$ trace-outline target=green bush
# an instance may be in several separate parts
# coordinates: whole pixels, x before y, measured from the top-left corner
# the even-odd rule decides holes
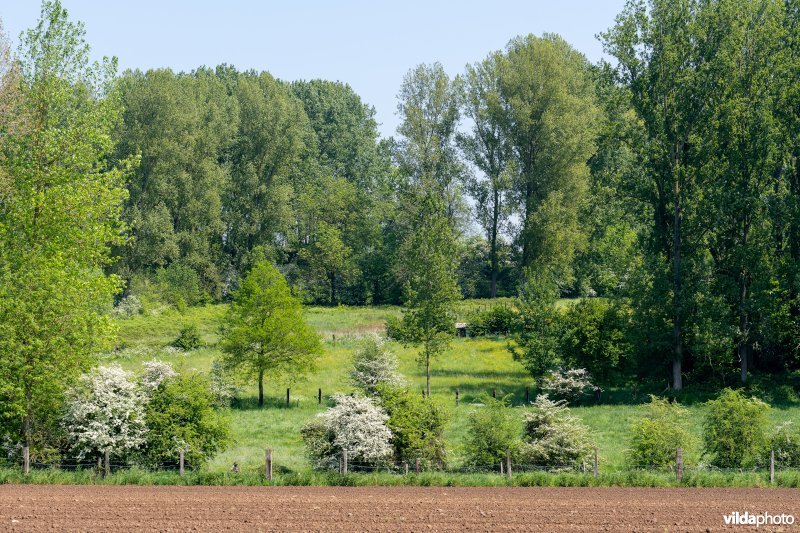
[[[770,440],[770,448],[774,451],[776,464],[782,467],[790,467],[795,468],[800,467],[800,428],[792,422],[786,422],[777,427]]]
[[[177,338],[172,342],[172,346],[188,351],[196,349],[202,346],[202,341],[197,327],[194,323],[189,325],[181,329]]]
[[[562,330],[559,347],[563,363],[569,368],[586,368],[594,377],[602,382],[608,382],[625,370],[627,360],[632,352],[626,333],[626,324],[629,310],[620,304],[613,305],[606,300],[595,298],[586,298],[569,307],[563,315]]]
[[[168,267],[158,270],[156,274],[156,280],[161,297],[165,302],[176,307],[182,311],[187,306],[197,305],[206,299],[201,287],[200,279],[196,271],[187,265],[180,263],[172,263]]]
[[[556,467],[575,467],[588,463],[593,452],[593,443],[588,427],[571,415],[565,401],[552,402],[546,395],[539,395],[530,410],[524,414],[524,436],[519,451],[519,457],[522,464]]]
[[[153,392],[146,408],[145,421],[147,428],[147,441],[144,452],[145,462],[151,466],[173,465],[178,464],[179,450],[184,449],[185,459],[190,467],[198,467],[216,453],[224,449],[229,442],[230,429],[227,417],[214,409],[214,398],[211,392],[209,380],[204,376],[197,374],[188,374],[165,379]]]
[[[519,315],[517,311],[509,306],[499,305],[495,305],[486,310],[475,313],[469,318],[468,331],[470,336],[503,335],[507,335],[513,333],[518,328],[519,320]]]
[[[725,388],[716,399],[707,402],[708,410],[704,424],[704,453],[710,457],[712,465],[724,468],[748,468],[764,463],[768,447],[767,430],[769,423],[769,405],[756,398],[748,398],[739,391]]]
[[[688,412],[685,408],[664,398],[660,398],[650,395],[650,402],[645,408],[645,416],[631,425],[631,435],[630,447],[627,451],[626,459],[630,467],[643,466],[669,467],[675,463],[677,448],[689,449],[692,444],[692,436],[686,428]]]
[[[469,415],[467,425],[467,432],[464,449],[467,464],[474,466],[480,466],[497,465],[505,459],[507,451],[511,451],[512,455],[516,457],[522,434],[522,424],[518,417],[505,399],[497,400],[487,396],[482,399],[482,405],[476,407]]]
[[[439,404],[429,398],[424,398],[405,389],[383,385],[376,386],[376,392],[382,406],[389,416],[387,425],[392,432],[392,442],[396,461],[413,463],[418,457],[426,467],[442,468],[446,466],[446,449],[444,437],[444,429],[448,419],[446,410]]]

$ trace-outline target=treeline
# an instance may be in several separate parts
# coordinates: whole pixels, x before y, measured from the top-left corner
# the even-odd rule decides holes
[[[193,285],[185,303],[226,298],[256,256],[272,259],[307,301],[328,304],[402,303],[403,295],[399,252],[419,212],[422,189],[433,190],[456,236],[460,286],[465,297],[515,295],[524,267],[536,264],[550,265],[565,291],[575,291],[574,258],[586,239],[577,216],[588,192],[588,165],[601,115],[595,100],[595,68],[558,36],[528,37],[514,40],[506,53],[496,53],[452,80],[439,64],[421,65],[409,72],[400,90],[398,112],[403,120],[396,139],[380,139],[372,109],[347,84],[318,80],[285,83],[264,72],[241,72],[227,65],[185,73],[160,70],[126,72],[119,80],[124,109],[123,124],[116,133],[118,159],[142,158],[129,183],[124,217],[131,229],[131,239],[119,252],[117,270],[134,294],[159,277]],[[539,76],[549,97],[542,103],[528,76]]]

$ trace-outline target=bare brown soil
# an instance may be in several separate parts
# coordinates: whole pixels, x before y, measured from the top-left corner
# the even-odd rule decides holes
[[[699,489],[541,488],[291,487],[188,487],[0,485],[0,530],[19,531],[126,531],[149,530],[172,531],[200,530],[205,531],[241,530],[254,531],[537,531],[688,531],[749,530],[743,526],[724,526],[723,515],[734,511],[794,515],[800,522],[800,489]],[[760,531],[792,530],[786,528],[762,527]]]

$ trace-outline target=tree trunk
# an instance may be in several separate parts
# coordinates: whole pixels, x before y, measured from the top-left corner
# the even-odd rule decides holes
[[[430,354],[429,354],[426,349],[426,394],[429,399],[430,397]]]
[[[738,354],[740,359],[741,371],[741,379],[742,383],[746,383],[752,356],[749,344],[749,316],[747,303],[748,299],[749,279],[747,266],[743,264],[739,277],[739,287],[740,291],[739,300],[739,325],[740,337],[738,343]],[[749,243],[749,238],[750,220],[746,213],[743,220],[742,247],[746,249]]]
[[[491,277],[490,297],[493,299],[496,297],[497,291],[498,261],[497,254],[497,238],[499,219],[499,193],[495,188],[494,195],[493,222],[490,243]]]
[[[676,174],[673,185],[674,199],[673,242],[672,256],[673,266],[673,309],[674,313],[673,320],[674,329],[673,334],[674,349],[672,370],[673,378],[672,388],[677,391],[682,390],[682,364],[683,356],[682,333],[682,287],[681,264],[681,226],[682,218],[680,198],[680,187],[679,178]]]
[[[264,373],[263,369],[259,370],[258,381],[258,406],[262,408],[264,403],[263,384],[263,379]]]

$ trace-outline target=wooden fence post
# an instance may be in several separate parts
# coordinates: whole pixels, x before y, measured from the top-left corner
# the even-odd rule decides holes
[[[682,448],[678,447],[676,451],[676,478],[679,483],[682,482],[683,474],[683,459]]]
[[[417,457],[415,461],[415,473],[418,474],[419,474],[420,470],[420,459]]]
[[[347,475],[348,471],[348,453],[346,449],[344,449],[342,455],[342,475]]]
[[[501,476],[505,474],[504,466],[504,462],[501,458],[500,463],[500,472]]]
[[[775,482],[775,463],[774,450],[770,450],[770,482],[771,484]]]
[[[286,406],[289,407],[290,405],[290,388],[287,388],[286,393]]]
[[[265,476],[268,481],[273,481],[273,468],[272,449],[266,449],[265,454]]]
[[[459,394],[459,390],[457,387],[455,394],[456,407],[457,406],[459,406],[460,401]]]
[[[404,462],[404,474],[407,475],[408,475],[409,469],[408,462]]]
[[[182,478],[185,474],[185,453],[183,449],[179,449],[179,474]]]
[[[104,456],[104,477],[110,475],[110,450],[106,448]]]
[[[322,400],[322,390],[320,387],[318,390],[318,404],[322,405],[321,404]]]
[[[512,469],[511,456],[510,449],[507,449],[506,454],[506,473],[509,480],[513,479],[512,478]]]
[[[593,473],[593,477],[596,478],[598,477],[598,450],[595,446],[594,451],[594,456]]]
[[[25,446],[22,450],[23,466],[23,473],[27,475],[30,471],[30,458],[29,447]]]

